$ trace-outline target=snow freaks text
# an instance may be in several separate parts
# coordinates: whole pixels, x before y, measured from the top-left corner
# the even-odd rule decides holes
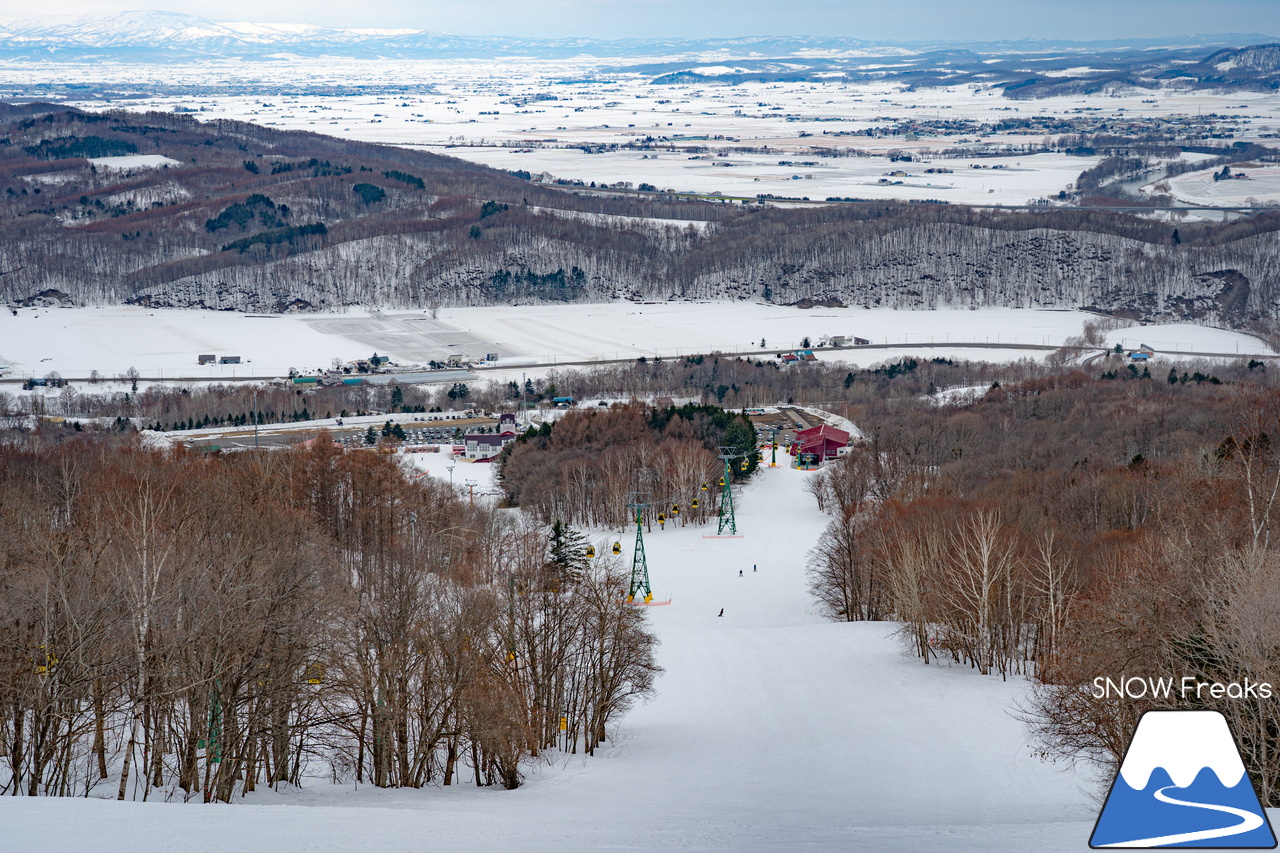
[[[1191,676],[1184,676],[1180,678],[1124,676],[1117,678],[1099,676],[1092,681],[1092,695],[1094,699],[1116,698],[1121,699],[1165,699],[1177,697],[1184,699],[1248,699],[1265,700],[1273,697],[1276,693],[1269,682],[1256,682],[1246,677],[1243,681],[1226,683],[1201,681]]]

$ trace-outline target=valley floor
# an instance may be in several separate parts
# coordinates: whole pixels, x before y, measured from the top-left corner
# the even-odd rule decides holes
[[[199,379],[216,382],[248,377],[284,377],[293,367],[307,374],[329,367],[334,358],[346,361],[380,353],[403,365],[445,360],[454,353],[475,361],[493,353],[501,370],[484,375],[505,382],[533,366],[658,357],[669,358],[712,351],[761,353],[766,357],[838,335],[868,339],[875,347],[817,351],[820,357],[865,367],[909,355],[997,361],[1041,357],[1079,332],[1091,315],[1083,311],[998,308],[914,310],[815,307],[809,310],[754,302],[691,302],[648,304],[617,302],[444,308],[434,320],[423,310],[354,311],[343,314],[246,315],[234,312],[126,307],[28,308],[0,312],[0,375],[14,381],[55,371],[69,379],[86,379],[96,370],[104,380],[121,376],[133,366],[147,379]],[[1108,342],[1130,347],[1146,342],[1162,353],[1272,354],[1267,345],[1247,334],[1187,324],[1123,328],[1111,333]],[[197,365],[199,354],[240,357],[240,364]]]

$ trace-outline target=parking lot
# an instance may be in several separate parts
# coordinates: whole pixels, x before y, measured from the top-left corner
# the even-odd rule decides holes
[[[797,430],[823,425],[824,422],[810,413],[801,411],[792,407],[783,407],[775,412],[748,416],[756,429],[758,440],[762,443],[775,438],[780,450],[790,446]]]

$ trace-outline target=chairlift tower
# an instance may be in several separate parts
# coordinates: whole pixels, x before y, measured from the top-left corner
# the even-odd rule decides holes
[[[634,513],[636,535],[628,593],[626,601],[632,604],[638,592],[643,592],[643,601],[649,604],[652,600],[652,595],[643,539],[643,512],[650,504],[645,500],[647,492],[632,492],[627,505]]]
[[[717,535],[724,535],[724,531],[728,529],[731,535],[737,535],[736,521],[731,487],[732,483],[731,460],[735,459],[742,455],[740,451],[730,446],[720,446],[718,456],[724,463],[724,470],[721,480],[721,494],[719,506],[718,529]]]

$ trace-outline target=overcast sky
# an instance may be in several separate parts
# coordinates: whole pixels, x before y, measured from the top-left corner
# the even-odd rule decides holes
[[[224,21],[303,22],[342,27],[403,27],[472,34],[550,37],[585,36],[608,38],[680,36],[690,37],[801,34],[833,35],[885,40],[942,39],[973,40],[1033,38],[1101,39],[1226,32],[1280,34],[1280,0],[940,0],[620,0],[306,0],[59,0],[42,8],[56,14],[109,13],[142,8],[189,13]],[[27,0],[0,0],[0,17],[27,17],[41,14]]]

